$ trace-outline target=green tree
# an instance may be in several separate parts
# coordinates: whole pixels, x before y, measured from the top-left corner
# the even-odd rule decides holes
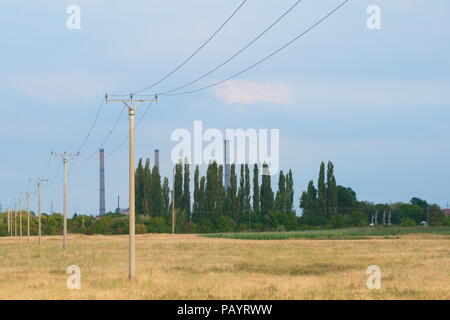
[[[241,220],[246,217],[244,216],[245,210],[245,168],[243,164],[241,164],[240,169],[240,176],[238,194],[238,208],[239,216]],[[235,221],[238,222],[240,221]]]
[[[144,174],[143,181],[144,179],[143,187],[144,185],[143,202],[143,214],[149,215],[152,211],[152,194],[151,196],[152,190],[152,173],[150,165],[150,160],[146,158],[146,161],[144,169]]]
[[[414,197],[410,200],[410,204],[419,206],[420,207],[424,209],[425,209],[429,206],[428,205],[427,201],[424,200],[416,197]]]
[[[199,221],[200,207],[200,176],[199,167],[197,164],[196,167],[194,171],[194,190],[193,195],[194,199],[193,206],[192,221],[197,223]]]
[[[326,212],[327,204],[327,194],[325,180],[325,166],[324,162],[321,162],[320,167],[318,182],[318,205],[322,212],[322,214]]]
[[[250,201],[251,201],[250,195],[251,189],[250,170],[248,164],[245,164],[245,175],[244,194],[244,215],[248,217],[250,221],[251,219],[251,205]]]
[[[270,174],[263,174],[262,177],[261,189],[260,194],[261,199],[260,197],[261,217],[264,221],[264,217],[269,214],[270,210],[272,210],[273,206],[274,198],[274,194],[272,190],[271,183],[271,178]],[[268,168],[267,164],[263,164],[263,168],[262,172],[264,173],[268,173]]]
[[[286,213],[286,178],[282,170],[281,170],[279,174],[278,186],[278,190],[275,197],[275,210],[277,210],[281,212]]]
[[[164,210],[164,203],[163,194],[161,186],[161,179],[158,166],[154,165],[152,172],[150,195],[151,203],[150,208],[150,212],[152,216],[156,216],[162,214]]]
[[[294,186],[292,170],[289,170],[289,171],[286,177],[286,196],[285,203],[286,213],[294,213],[294,208],[293,210],[294,204]]]
[[[168,177],[164,177],[163,188],[162,186],[163,200],[163,205],[164,203],[163,209],[163,213],[166,214],[169,212],[170,198],[170,190],[169,181]]]
[[[183,210],[183,166],[180,160],[175,166],[175,173],[174,177],[175,183],[174,182],[175,196],[175,209]]]
[[[337,189],[337,205],[339,209],[343,212],[344,212],[349,209],[354,208],[357,206],[357,201],[356,194],[351,188],[347,188],[340,185],[338,185],[336,191]]]
[[[184,170],[183,199],[183,209],[187,217],[187,220],[190,220],[191,208],[190,187],[190,166],[186,158],[184,166]]]
[[[259,169],[257,164],[254,164],[253,173],[253,211],[258,218],[260,215],[260,197],[259,178]]]
[[[230,173],[230,180],[229,187],[227,193],[227,202],[229,203],[230,217],[235,221],[239,221],[239,203],[237,195],[237,183],[236,168],[235,164],[231,164]]]
[[[203,175],[200,179],[199,193],[198,196],[198,202],[199,218],[201,219],[205,217],[205,195],[206,179]]]
[[[136,213],[139,214],[143,214],[144,212],[143,206],[144,202],[144,169],[142,163],[142,159],[139,159],[137,168],[135,172],[135,205]]]
[[[327,165],[327,200],[328,216],[330,217],[337,212],[337,189],[336,182],[334,174],[334,167],[331,161],[329,161]]]
[[[435,226],[439,226],[443,224],[443,221],[445,216],[442,210],[438,205],[434,204],[427,208],[428,212],[428,214],[429,224]]]

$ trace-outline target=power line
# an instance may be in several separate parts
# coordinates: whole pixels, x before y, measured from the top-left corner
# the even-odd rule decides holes
[[[78,152],[82,152],[81,151],[87,142],[91,134],[93,129],[96,124],[99,117],[101,111],[105,103],[106,97],[105,95],[105,98],[103,98],[101,103],[96,114],[93,122],[91,125],[87,135],[78,149]]]
[[[244,0],[237,8],[219,28],[209,37],[207,41],[202,44],[199,48],[178,66],[159,80],[144,88],[133,93],[131,94],[137,94],[147,90],[155,86],[168,78],[181,68],[187,63],[198,53],[221,31],[225,26],[237,13],[243,6],[247,1],[248,0]],[[123,95],[115,95],[118,96],[125,96]]]
[[[114,154],[119,150],[121,149],[124,144],[128,141],[129,137],[128,135],[115,149],[106,155],[104,156],[107,157],[108,157]],[[143,121],[146,115],[153,103],[154,102],[150,102],[147,106],[146,110],[144,112],[141,117],[138,121],[136,125],[135,124],[135,129],[137,129],[142,121]]]
[[[225,79],[197,89],[192,90],[179,93],[161,93],[158,95],[163,95],[172,96],[189,94],[198,92],[216,86],[232,79],[250,70],[269,59],[299,39],[312,30],[333,14],[337,11],[348,2],[351,0],[346,0],[310,27],[305,31],[290,41],[269,55],[250,66],[239,72]]]
[[[52,158],[51,154],[49,154],[49,157],[43,173],[41,177],[42,179],[46,174],[48,169]]]
[[[113,126],[103,141],[97,149],[96,147],[96,150],[88,156],[78,161],[81,162],[91,159],[96,153],[97,153],[99,149],[103,147],[104,145],[108,140],[118,124],[121,118],[124,113],[125,109],[125,106],[121,111],[119,115],[113,125]],[[73,167],[72,165],[72,167],[71,170]]]
[[[298,0],[286,11],[268,27],[261,33],[255,38],[242,48],[239,50],[229,58],[211,70],[197,78],[183,85],[173,89],[164,92],[158,93],[161,95],[167,95],[172,92],[177,91],[197,82],[212,74],[213,73],[231,61],[251,46],[264,35],[269,31],[285,17],[299,4],[304,0]]]
[[[47,180],[47,182],[43,187],[43,188],[47,188],[51,186],[57,177],[59,173],[62,166],[62,163],[60,163],[59,166],[58,166],[56,171],[52,178],[49,180]]]

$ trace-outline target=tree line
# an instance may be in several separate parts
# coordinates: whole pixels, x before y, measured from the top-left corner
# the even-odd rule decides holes
[[[191,168],[188,162],[180,162],[175,165],[173,186],[167,177],[162,178],[156,165],[151,168],[149,160],[140,159],[135,172],[136,233],[157,232],[171,232],[173,198],[171,192],[174,188],[175,194],[176,232],[197,233],[247,231],[324,229],[349,227],[401,225],[406,226],[413,226],[425,221],[436,226],[443,225],[450,226],[450,217],[445,217],[441,208],[417,197],[412,198],[410,203],[374,203],[366,201],[359,201],[355,192],[350,188],[337,184],[332,161],[321,163],[316,184],[311,179],[299,199],[300,214],[296,214],[294,202],[294,184],[292,170],[279,172],[276,191],[272,187],[271,175],[262,175],[267,166],[231,165],[228,188],[224,188],[224,166],[212,161],[207,167],[205,174],[201,175],[199,166],[195,166],[191,193]],[[98,217],[76,214],[68,220],[68,228],[70,233],[99,234],[128,234],[129,222],[127,215],[110,212],[104,216]],[[63,218],[59,212],[50,215],[42,214],[42,230],[45,235],[61,235]],[[0,235],[7,235],[7,213],[0,213]],[[31,213],[31,234],[37,234],[37,219],[35,214]],[[22,213],[24,229],[26,225],[26,212]]]
[[[162,184],[158,166],[151,168],[149,159],[144,162],[140,159],[135,173],[136,193],[135,205],[137,216],[161,217],[171,220],[171,206],[175,205],[177,228],[186,232],[204,232],[244,230],[255,229],[257,230],[275,228],[282,225],[286,228],[293,229],[296,224],[296,217],[294,208],[294,185],[292,171],[285,173],[281,170],[278,176],[278,190],[274,193],[271,182],[271,176],[261,174],[259,166],[255,164],[252,169],[253,175],[248,164],[238,166],[231,164],[228,188],[224,188],[224,166],[214,161],[207,166],[206,174],[201,176],[198,164],[194,169],[193,180],[194,189],[191,193],[191,168],[188,162],[179,162],[175,165],[173,187],[175,195],[174,205],[168,178],[164,178]],[[267,169],[264,164],[262,170]]]

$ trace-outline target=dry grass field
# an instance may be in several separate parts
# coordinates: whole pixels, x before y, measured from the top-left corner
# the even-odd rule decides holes
[[[70,235],[68,252],[63,252],[61,237],[45,237],[40,248],[35,239],[0,238],[0,299],[450,299],[450,239],[448,235],[407,234],[395,239],[378,238],[361,240],[271,240],[263,241],[204,238],[196,235],[172,235],[149,234],[137,236],[137,279],[128,281],[127,246],[127,236],[92,236]],[[74,264],[81,268],[81,290],[69,290],[66,286],[66,268]],[[365,270],[371,265],[378,265],[382,272],[382,286],[380,290],[369,290],[366,285],[368,275]]]

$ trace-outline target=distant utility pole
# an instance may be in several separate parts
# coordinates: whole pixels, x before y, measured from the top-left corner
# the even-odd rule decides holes
[[[23,194],[25,194],[27,198],[27,238],[29,241],[30,233],[30,195],[33,194],[34,194],[34,192],[30,192],[26,191],[28,192],[23,192]]]
[[[14,206],[14,236],[17,237],[17,203],[15,203]]]
[[[19,211],[20,227],[20,237],[22,237],[22,199],[20,199],[19,202]]]
[[[11,228],[11,222],[10,220],[11,216],[11,212],[10,208],[8,208],[7,212],[7,216],[8,232],[7,230],[8,234],[10,234]]]
[[[388,220],[388,225],[391,225],[391,211],[389,211]]]
[[[51,154],[55,156],[59,156],[62,158],[64,166],[64,213],[63,234],[63,249],[66,250],[67,248],[67,164],[69,160],[68,157],[75,157],[79,156],[79,152],[76,154],[69,154],[65,152],[61,154],[51,152],[53,153]]]
[[[40,191],[40,187],[42,182],[45,182],[49,180],[47,179],[42,179],[38,178],[40,179],[35,180],[35,182],[37,185],[38,211],[38,240],[39,246],[41,243],[41,210]]]
[[[105,98],[106,103],[111,102],[119,102],[124,104],[128,108],[129,114],[129,279],[135,278],[135,165],[134,142],[134,122],[136,109],[139,104],[146,102],[157,102],[157,97],[153,100],[133,100],[132,94],[129,99],[122,99],[108,100],[107,94]]]

